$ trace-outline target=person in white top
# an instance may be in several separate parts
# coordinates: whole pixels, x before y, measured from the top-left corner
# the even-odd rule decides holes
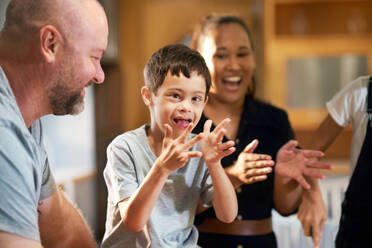
[[[366,225],[372,217],[372,211],[368,210],[372,202],[369,197],[365,197],[366,191],[370,190],[371,182],[368,176],[372,170],[371,162],[372,160],[372,141],[370,136],[372,133],[367,131],[372,129],[370,118],[372,110],[372,91],[369,93],[369,84],[372,84],[372,77],[368,76],[362,76],[349,83],[334,96],[326,105],[328,110],[328,114],[316,131],[308,146],[310,148],[325,151],[345,128],[350,124],[352,125],[352,142],[350,160],[350,173],[351,177],[342,207],[342,214],[339,229],[336,240],[336,247],[362,247],[357,245],[365,242],[371,243],[368,233],[372,234],[372,229]],[[303,224],[305,233],[310,232],[311,226],[305,215],[298,217]],[[311,178],[312,184],[317,184],[316,180]],[[368,98],[368,93],[370,94],[370,101]],[[364,246],[363,247],[371,247],[370,245]]]

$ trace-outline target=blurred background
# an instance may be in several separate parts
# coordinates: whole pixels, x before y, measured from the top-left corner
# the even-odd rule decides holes
[[[62,117],[49,116],[42,118],[46,131],[45,143],[57,182],[64,187],[66,192],[82,211],[93,230],[99,243],[104,233],[107,192],[102,173],[106,163],[106,148],[113,138],[121,133],[139,126],[148,121],[148,112],[140,97],[140,89],[143,84],[142,71],[145,63],[152,53],[167,44],[180,42],[187,43],[194,24],[203,16],[212,12],[237,14],[243,18],[250,27],[255,46],[257,66],[257,97],[287,110],[297,139],[304,145],[326,114],[325,103],[344,85],[359,76],[370,74],[372,70],[372,1],[367,0],[178,0],[100,0],[108,15],[110,30],[109,45],[102,62],[106,77],[105,83],[97,87],[92,86],[87,92],[85,112],[77,117],[66,116]],[[326,225],[321,247],[332,247],[339,217],[343,192],[347,184],[348,162],[350,147],[351,129],[349,126],[326,152],[326,158],[336,165],[334,169],[323,182],[323,193],[328,209],[329,219]],[[274,213],[274,228],[277,234],[279,247],[283,248],[296,247],[311,247],[311,241],[302,235],[301,226],[295,216],[283,218]],[[5,10],[9,0],[0,0],[0,28],[4,20]]]

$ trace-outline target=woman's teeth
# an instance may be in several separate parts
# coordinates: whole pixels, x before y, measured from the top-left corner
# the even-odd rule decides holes
[[[224,81],[235,83],[239,82],[242,78],[239,76],[236,76],[232,77],[226,77],[225,76]]]

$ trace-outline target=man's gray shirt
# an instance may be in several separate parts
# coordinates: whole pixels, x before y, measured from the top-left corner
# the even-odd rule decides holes
[[[0,230],[6,232],[18,235],[26,238],[40,241],[40,237],[38,225],[38,211],[37,213],[38,202],[52,195],[56,188],[55,183],[50,171],[47,155],[42,144],[42,138],[41,123],[39,119],[28,129],[25,124],[8,81],[4,72],[0,66],[0,174],[0,190],[1,194],[0,205]]]

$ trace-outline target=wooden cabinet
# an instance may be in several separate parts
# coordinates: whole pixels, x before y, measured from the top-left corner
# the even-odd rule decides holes
[[[298,138],[302,143],[306,143],[312,133],[327,113],[324,103],[347,82],[358,76],[372,73],[372,1],[366,0],[264,0],[264,93],[263,97],[274,104],[284,108],[288,111],[290,119]],[[351,128],[347,128],[338,139],[328,152],[331,157],[340,158],[347,158],[349,154]],[[302,64],[310,68],[308,72],[300,66]],[[302,101],[299,105],[293,99],[297,93],[297,102]],[[332,62],[337,67],[332,67]],[[308,100],[308,104],[303,102]]]

